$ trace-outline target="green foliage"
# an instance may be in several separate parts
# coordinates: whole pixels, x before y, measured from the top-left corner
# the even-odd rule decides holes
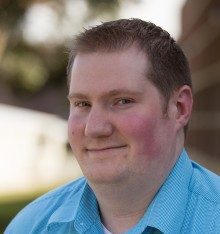
[[[1,27],[12,29],[10,28],[16,28],[19,21],[24,15],[25,12],[28,6],[31,2],[32,1],[6,0],[1,0],[0,7],[0,23]]]
[[[88,4],[90,10],[91,10],[90,12],[93,17],[101,13],[103,14],[104,13],[116,14],[118,10],[120,5],[120,1],[118,0],[101,0],[103,1],[97,0],[87,0],[87,4]]]
[[[48,58],[51,52],[49,47],[51,46],[54,51],[59,50],[60,46],[59,44],[54,44],[52,37],[50,45],[31,45],[27,42],[23,40],[22,29],[22,24],[25,18],[25,15],[30,6],[37,3],[45,4],[49,4],[59,17],[61,21],[65,18],[64,6],[63,1],[57,0],[28,0],[3,0],[0,4],[0,59],[1,63],[0,70],[0,83],[2,81],[6,83],[16,95],[23,92],[26,93],[34,93],[38,92],[47,85],[54,82],[54,80],[59,81],[58,83],[65,83],[65,73],[66,59],[62,56],[55,54],[57,57],[55,62],[54,57]],[[119,0],[84,0],[88,5],[88,9],[89,19],[94,18],[101,14],[108,12],[112,14],[116,12],[119,6]],[[62,74],[58,79],[56,74]],[[63,50],[64,52],[64,46],[61,46]],[[57,72],[53,72],[55,68]]]
[[[0,226],[0,233],[4,233],[3,232],[9,223],[18,212],[35,198],[35,196],[20,200],[16,200],[9,202],[1,202],[0,205],[0,221],[1,219]]]
[[[27,51],[23,51],[22,54],[16,53],[7,53],[2,62],[2,69],[8,80],[6,80],[11,86],[14,90],[16,87],[20,87],[20,89],[24,89],[25,91],[34,92],[40,90],[46,82],[48,78],[48,71],[42,62],[42,61],[39,57],[32,53],[28,53]]]
[[[50,100],[61,103],[60,111],[52,110],[52,112],[63,116],[63,112],[67,112],[65,101],[58,101],[59,97],[65,100],[65,96],[59,95],[64,93],[66,88],[66,72],[67,56],[65,47],[66,41],[65,35],[62,36],[62,29],[60,33],[60,41],[52,37],[46,41],[41,43],[35,44],[25,40],[24,33],[24,23],[27,22],[27,11],[35,4],[41,4],[49,7],[56,16],[57,22],[57,31],[65,27],[65,23],[69,23],[75,31],[71,32],[73,34],[77,31],[76,28],[82,28],[83,24],[89,24],[90,21],[94,22],[95,20],[102,21],[108,20],[116,18],[119,10],[121,6],[122,0],[81,0],[87,8],[85,12],[86,15],[78,18],[74,20],[74,15],[78,17],[77,11],[73,10],[71,18],[67,13],[67,0],[1,0],[0,3],[0,86],[4,91],[4,95],[3,100],[0,94],[0,102],[7,99],[11,100],[15,103],[8,103],[25,107],[37,108],[31,104],[35,103],[37,107],[41,107],[42,97],[46,97]],[[45,108],[47,108],[46,105],[57,107],[56,103],[53,104],[49,101],[45,100]],[[56,98],[48,96],[55,93],[59,93]],[[131,0],[123,0],[123,3],[130,2]],[[36,109],[46,111],[44,109]],[[134,2],[138,0],[132,0]],[[49,108],[51,113],[51,108]]]

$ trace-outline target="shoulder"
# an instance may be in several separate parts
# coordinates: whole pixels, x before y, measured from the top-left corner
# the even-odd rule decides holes
[[[29,204],[30,205],[32,206],[43,203],[52,202],[54,203],[54,201],[62,199],[63,200],[68,199],[71,195],[71,197],[79,193],[83,189],[85,184],[86,184],[86,181],[84,177],[83,177],[73,181],[72,181],[59,187],[52,190],[41,196]]]
[[[191,178],[191,182],[189,188],[190,195],[188,205],[187,213],[186,217],[191,225],[191,230],[197,230],[198,233],[202,233],[196,229],[199,229],[208,231],[205,233],[218,233],[220,229],[220,177],[217,175],[198,164],[194,162],[192,162],[193,169],[193,173]]]
[[[191,180],[190,189],[193,193],[203,197],[211,202],[218,204],[220,204],[220,176],[219,176],[200,165],[198,163],[192,162],[193,170],[193,174]]]
[[[72,207],[74,210],[74,202],[76,207],[79,199],[85,186],[86,182],[85,178],[81,178],[74,181],[57,188],[49,192],[38,198],[29,204],[17,214],[6,229],[5,233],[32,233],[36,229],[40,227],[43,230],[46,226],[48,221],[53,214],[56,210],[61,208],[71,201]]]

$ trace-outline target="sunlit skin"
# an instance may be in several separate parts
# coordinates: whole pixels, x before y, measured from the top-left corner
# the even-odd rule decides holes
[[[96,194],[107,226],[111,228],[111,222],[106,222],[105,207],[111,213],[111,207],[116,216],[120,217],[129,210],[130,214],[138,214],[129,222],[133,225],[144,211],[146,207],[169,173],[182,149],[184,140],[183,127],[187,122],[191,111],[191,90],[186,86],[174,92],[168,104],[167,113],[164,113],[164,99],[158,90],[146,77],[146,73],[149,69],[150,64],[146,56],[134,46],[118,52],[97,52],[77,55],[73,65],[69,90],[70,112],[68,123],[68,131],[70,144],[82,170]],[[137,205],[134,198],[137,198]]]

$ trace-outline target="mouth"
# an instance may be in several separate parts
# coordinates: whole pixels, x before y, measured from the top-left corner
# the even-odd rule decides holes
[[[120,146],[110,146],[98,148],[94,147],[95,148],[90,147],[92,148],[87,148],[86,151],[94,152],[98,152],[111,150],[125,148],[126,146],[127,145],[122,145]]]

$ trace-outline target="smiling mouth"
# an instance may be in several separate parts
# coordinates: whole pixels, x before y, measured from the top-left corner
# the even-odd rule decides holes
[[[87,151],[94,152],[107,151],[107,150],[118,149],[125,148],[126,146],[127,145],[123,145],[121,146],[113,146],[100,148],[96,148],[86,149]]]

